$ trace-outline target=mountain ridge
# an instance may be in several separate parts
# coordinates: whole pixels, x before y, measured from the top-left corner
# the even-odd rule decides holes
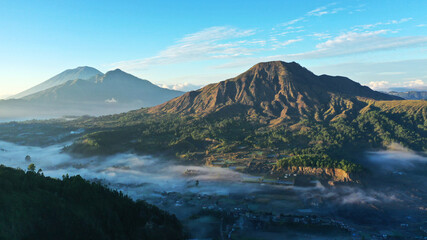
[[[230,111],[235,112],[236,110],[255,117],[263,116],[267,120],[277,123],[287,119],[305,117],[318,118],[334,111],[336,112],[330,119],[350,109],[344,105],[353,105],[359,103],[358,99],[389,100],[401,100],[402,98],[374,91],[369,88],[351,80],[345,77],[323,75],[317,76],[305,68],[294,62],[288,63],[280,61],[258,63],[245,72],[233,78],[225,80],[215,84],[211,84],[201,89],[187,93],[182,96],[150,109],[149,112],[182,113],[193,114],[203,116],[215,113]]]
[[[270,173],[267,166],[271,166],[270,154],[278,166],[292,167],[331,168],[339,168],[348,173],[364,172],[358,162],[365,151],[383,149],[396,143],[415,151],[426,151],[427,131],[427,101],[415,100],[397,100],[401,98],[374,91],[345,77],[317,76],[295,63],[271,62],[258,64],[236,77],[190,92],[159,105],[119,114],[58,123],[58,128],[73,129],[85,129],[85,133],[71,145],[65,147],[64,151],[81,156],[106,155],[132,151],[142,154],[164,154],[199,164],[217,162],[221,159],[230,159],[238,166],[260,166],[253,169],[261,173]],[[25,127],[8,124],[1,125],[0,137],[13,141],[29,141],[27,136],[15,135],[24,129],[39,132],[38,123]],[[225,168],[230,164],[225,161]]]
[[[81,66],[73,69],[68,69],[37,85],[17,94],[10,97],[7,99],[18,99],[50,88],[64,83],[70,80],[74,80],[78,79],[87,80],[97,75],[102,75],[103,73],[96,69],[91,67],[85,66]]]
[[[65,115],[101,115],[119,113],[141,108],[154,106],[179,96],[184,92],[159,87],[147,80],[142,79],[117,69],[103,74],[97,74],[88,79],[73,79],[41,91],[25,96],[20,99],[0,100],[1,117],[9,118],[12,117],[59,117]]]
[[[141,79],[118,69],[107,72],[103,75],[97,75],[88,80],[77,79],[75,80],[70,80],[64,83],[34,94],[25,97],[22,99],[33,101],[41,101],[45,102],[54,101],[76,102],[89,101],[101,102],[113,98],[120,101],[129,102],[139,100],[141,101],[141,107],[144,107],[156,105],[164,99],[169,99],[177,96],[183,93],[178,91],[162,88],[150,82],[150,81]],[[155,99],[155,96],[162,100]]]

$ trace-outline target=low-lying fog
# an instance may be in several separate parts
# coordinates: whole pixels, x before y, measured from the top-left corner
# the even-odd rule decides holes
[[[61,178],[63,174],[78,175],[90,180],[99,180],[113,188],[121,190],[135,199],[152,199],[160,196],[162,192],[195,193],[213,195],[239,195],[243,197],[261,195],[270,197],[272,202],[260,207],[272,211],[286,213],[286,207],[297,206],[302,209],[319,213],[339,211],[341,216],[354,216],[354,212],[359,206],[378,208],[386,205],[391,209],[426,209],[426,174],[427,158],[404,149],[395,149],[379,152],[368,152],[366,158],[362,163],[369,168],[372,174],[367,179],[367,183],[355,186],[344,186],[330,187],[324,186],[318,182],[315,187],[299,187],[242,182],[245,175],[228,169],[197,166],[189,166],[181,165],[174,161],[147,156],[140,156],[132,154],[119,154],[108,157],[97,157],[77,159],[61,152],[62,145],[56,145],[44,148],[22,146],[0,141],[0,164],[25,170],[30,163],[35,163],[37,170],[41,168],[46,176]],[[302,203],[297,205],[285,205],[279,200],[288,195],[295,195],[296,202]],[[183,174],[188,169],[195,170],[197,175],[187,176]],[[396,215],[398,219],[412,213],[406,210]],[[369,222],[371,218],[361,214],[361,223]],[[24,160],[27,155],[31,156],[31,162]],[[381,210],[383,214],[389,210]],[[320,203],[323,208],[318,207]]]
[[[143,197],[143,193],[152,192],[175,191],[180,192],[184,191],[197,192],[204,194],[221,194],[246,193],[266,190],[271,188],[282,189],[287,189],[291,187],[246,183],[241,182],[245,175],[228,169],[199,166],[180,165],[171,160],[160,159],[150,156],[141,156],[133,154],[119,154],[107,157],[75,158],[61,152],[63,145],[55,145],[43,148],[39,147],[22,146],[0,141],[0,163],[7,166],[26,170],[28,165],[32,163],[43,170],[44,175],[59,178],[64,174],[75,175],[80,175],[86,179],[103,181],[119,189],[125,188],[127,192],[133,198]],[[417,164],[427,163],[427,158],[403,149],[366,153],[368,158],[362,163],[370,168],[374,175],[393,175],[398,178],[406,174],[406,171],[416,168]],[[343,187],[333,194],[318,182],[315,188],[292,187],[295,191],[308,192],[303,194],[312,194],[318,192],[326,192],[324,197],[330,196],[339,197],[342,203],[371,202],[385,200],[394,200],[392,196],[387,196],[378,192],[367,192],[354,187]],[[184,176],[184,172],[189,169],[197,171],[197,176]],[[192,186],[197,179],[202,183],[197,188]],[[27,155],[31,156],[31,161],[24,160]]]

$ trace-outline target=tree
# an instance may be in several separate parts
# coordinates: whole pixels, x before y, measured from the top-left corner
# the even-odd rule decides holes
[[[31,162],[31,158],[28,154],[25,158],[25,160],[29,162],[30,160]]]
[[[28,165],[28,171],[33,172],[35,172],[36,167],[34,163],[30,163],[32,164]]]

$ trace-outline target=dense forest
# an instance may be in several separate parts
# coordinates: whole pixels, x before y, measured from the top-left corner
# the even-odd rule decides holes
[[[302,119],[297,122],[290,122],[275,126],[268,125],[248,119],[243,115],[236,115],[232,117],[199,117],[170,114],[152,114],[141,111],[136,111],[121,115],[86,120],[78,123],[78,127],[87,129],[92,126],[93,132],[87,134],[71,145],[64,149],[70,152],[89,155],[98,154],[110,154],[131,149],[140,153],[156,153],[160,152],[173,154],[182,159],[191,159],[195,156],[229,153],[243,148],[247,151],[270,150],[287,156],[310,155],[314,158],[322,156],[319,160],[326,156],[328,164],[324,165],[350,170],[361,169],[352,163],[366,150],[375,149],[383,149],[394,142],[416,151],[426,151],[427,133],[426,104],[420,101],[419,106],[403,101],[389,102],[383,101],[370,105],[353,118],[348,117],[339,118],[333,121],[321,122],[310,119]],[[287,161],[290,165],[301,166],[307,165],[308,161]],[[318,166],[317,162],[310,165]]]
[[[44,177],[41,170],[36,172],[34,165],[29,166],[28,171],[10,168],[0,165],[0,239],[123,239],[185,239],[180,222],[177,218],[143,201],[134,201],[121,192],[111,190],[98,183],[91,183],[78,176],[71,177],[65,174],[62,180]]]
[[[343,159],[340,161],[331,158],[327,155],[313,154],[302,154],[294,156],[286,157],[280,159],[277,163],[278,168],[286,168],[296,166],[300,167],[325,168],[336,168],[341,169],[349,173],[359,173],[364,169],[359,165]]]

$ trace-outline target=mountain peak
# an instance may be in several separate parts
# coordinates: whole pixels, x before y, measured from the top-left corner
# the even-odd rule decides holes
[[[98,78],[97,78],[95,82],[100,83],[114,83],[119,84],[122,82],[126,81],[130,81],[140,83],[142,82],[147,85],[153,85],[152,83],[147,80],[141,79],[133,75],[123,71],[120,69],[114,69],[116,70],[111,70],[106,73],[102,76]]]
[[[295,62],[274,61],[271,61],[267,62],[262,62],[255,65],[247,71],[261,71],[263,70],[269,72],[273,72],[277,74],[284,73],[288,71],[293,71],[305,69],[302,66]]]
[[[272,61],[259,63],[237,77],[214,84],[209,85],[197,91],[187,93],[180,97],[155,107],[149,111],[154,112],[189,113],[199,115],[205,115],[220,112],[227,114],[240,112],[253,116],[262,116],[273,121],[305,117],[316,118],[327,115],[323,118],[332,118],[344,112],[347,106],[351,105],[353,101],[359,97],[377,100],[386,100],[401,99],[392,96],[374,91],[355,82],[345,77],[335,77],[324,75],[318,76],[295,62]],[[333,116],[328,116],[331,108],[335,108]]]
[[[93,69],[97,70],[95,68],[88,66],[80,66],[76,68],[74,68],[79,70],[82,69]]]
[[[102,74],[102,72],[101,72],[95,68],[87,66],[80,66],[73,69],[68,69],[53,77],[54,78],[63,75],[67,74],[68,75],[72,75],[79,76],[75,79],[79,78],[80,79],[87,79],[95,75]],[[70,80],[72,80],[71,78]]]
[[[114,72],[118,73],[119,72],[123,73],[125,72],[118,68],[110,71],[108,72]]]
[[[285,67],[300,67],[301,69],[301,66],[297,63],[293,61],[291,62],[287,62],[278,60],[276,61],[261,62],[254,65],[251,69],[254,68],[273,68],[277,67],[281,68]]]
[[[309,79],[314,77],[315,75],[311,72],[297,63],[295,62],[272,61],[268,62],[262,62],[255,65],[245,72],[233,79],[239,79],[243,81],[254,81],[258,83],[258,85],[268,85],[273,82],[285,85],[290,82],[300,81],[302,83],[311,84],[306,82],[308,78]]]
[[[106,73],[105,76],[111,76],[115,75],[113,76],[120,75],[129,75],[134,76],[130,74],[125,72],[120,69],[116,68],[118,69],[111,70]]]
[[[63,84],[71,80],[81,79],[84,80],[88,80],[97,75],[102,75],[103,73],[96,69],[92,67],[85,66],[81,66],[73,69],[68,69],[43,82],[42,83],[16,95],[11,97],[16,99],[20,98],[39,92],[50,88],[56,86]]]

